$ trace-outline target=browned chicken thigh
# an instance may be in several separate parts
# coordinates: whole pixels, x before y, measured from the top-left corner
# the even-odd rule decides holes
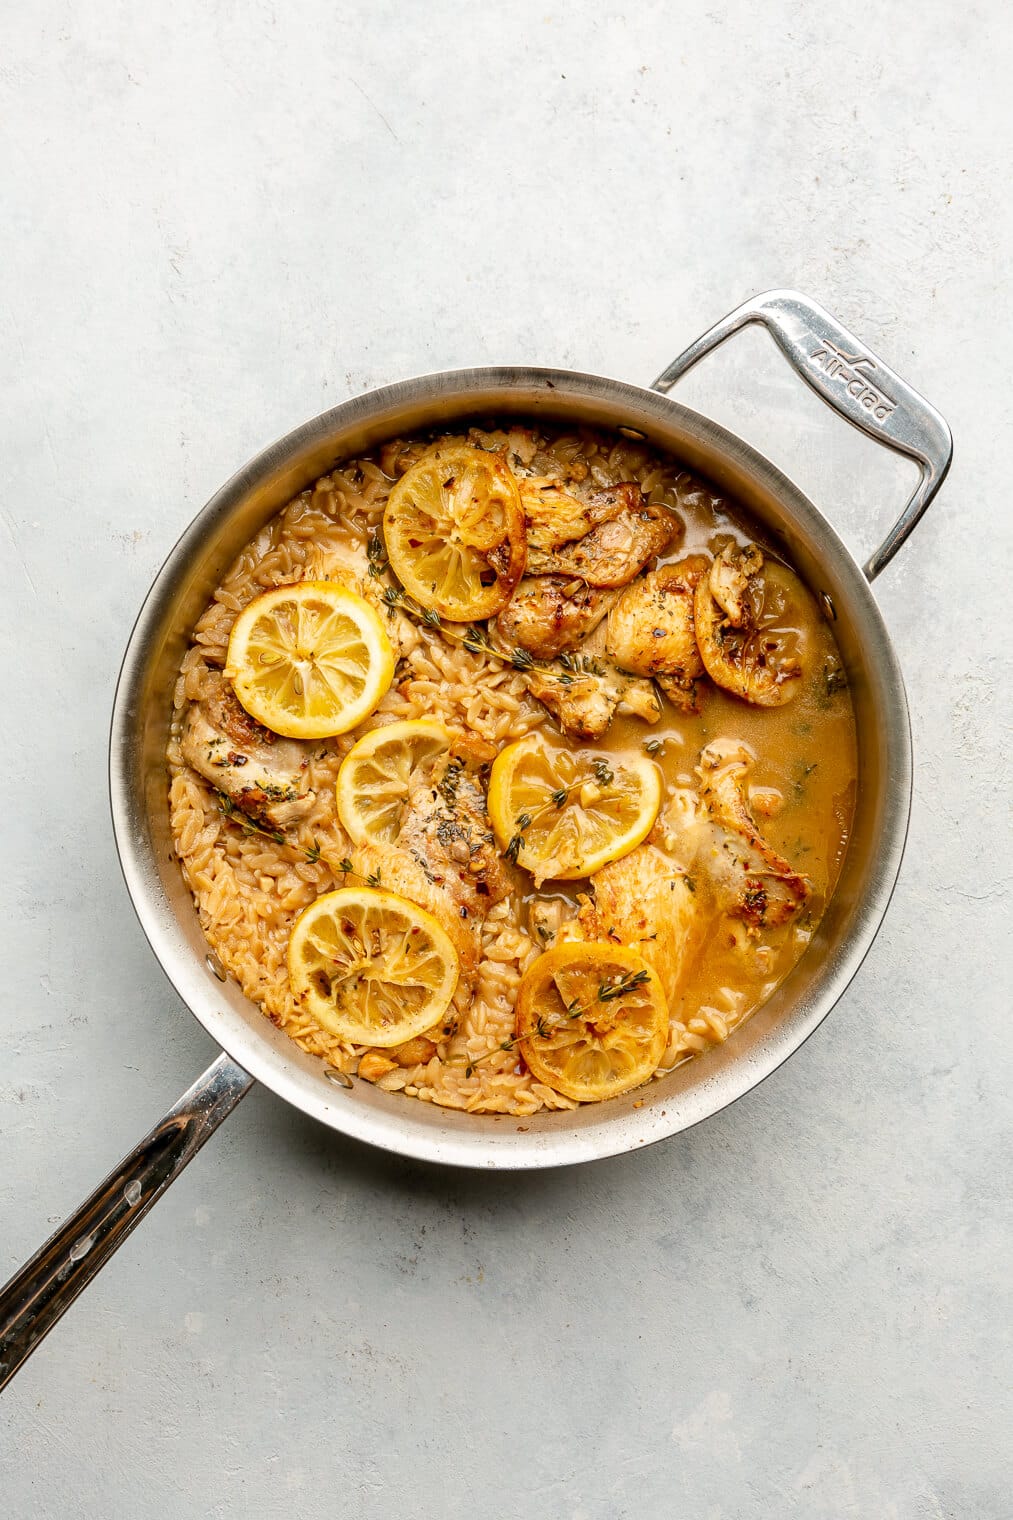
[[[574,649],[585,636],[593,631],[606,615],[615,599],[615,594],[592,587],[578,578],[544,575],[523,578],[507,606],[489,629],[500,648],[519,647],[538,659],[551,660],[566,650]]]
[[[356,874],[422,905],[436,917],[454,942],[465,978],[473,979],[479,960],[482,925],[490,907],[507,895],[511,884],[508,869],[496,847],[481,784],[458,755],[441,755],[431,767],[423,767],[413,776],[397,839],[393,844],[362,844],[352,855]]]
[[[693,590],[711,562],[704,556],[694,555],[642,575],[625,588],[608,614],[606,649],[610,658],[620,667],[636,675],[655,679],[668,697],[684,712],[698,711],[698,683],[705,673],[694,633]]]
[[[224,675],[208,674],[205,697],[191,705],[184,720],[181,739],[182,758],[247,816],[280,830],[293,826],[313,807],[314,796],[307,788],[308,750],[304,742],[279,737],[253,719],[239,703]]]
[[[622,483],[603,492],[610,506],[619,506],[617,512],[581,537],[549,550],[529,546],[527,568],[530,573],[567,575],[580,578],[593,586],[612,589],[625,585],[655,557],[667,548],[682,525],[667,508],[649,503],[635,483]]]
[[[712,742],[701,751],[699,770],[701,800],[711,826],[709,837],[700,845],[699,860],[711,879],[718,899],[728,912],[755,928],[773,927],[787,922],[811,894],[811,883],[774,850],[758,831],[747,799],[745,783],[754,758],[746,746],[729,739]]]

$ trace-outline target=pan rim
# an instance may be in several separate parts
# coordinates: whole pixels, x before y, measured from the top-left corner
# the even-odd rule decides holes
[[[859,565],[824,515],[779,468],[730,430],[676,401],[644,387],[576,371],[518,364],[436,371],[361,394],[302,423],[262,449],[219,488],[178,537],[151,584],[130,633],[116,686],[109,735],[109,788],[115,846],[132,906],[161,969],[198,1022],[231,1058],[285,1101],[343,1134],[407,1157],[478,1169],[524,1170],[572,1164],[636,1150],[692,1127],[719,1112],[758,1086],[806,1042],[842,997],[872,945],[887,910],[901,865],[910,814],[913,775],[910,724],[901,671],[881,614]],[[717,1083],[704,1076],[672,1113],[658,1100],[635,1111],[621,1100],[597,1106],[602,1118],[574,1125],[571,1114],[539,1115],[520,1123],[512,1116],[474,1116],[441,1109],[434,1125],[432,1107],[374,1090],[368,1104],[318,1078],[310,1082],[301,1063],[283,1056],[249,1026],[231,1020],[209,993],[205,971],[182,938],[173,906],[157,892],[149,858],[153,848],[140,825],[133,778],[133,753],[147,648],[186,563],[193,559],[209,528],[232,512],[257,480],[328,436],[367,422],[411,400],[446,401],[448,422],[468,414],[461,402],[472,393],[501,392],[503,397],[534,388],[565,410],[567,396],[633,411],[697,438],[762,481],[789,515],[825,542],[872,632],[876,669],[888,697],[894,750],[884,803],[884,825],[868,890],[810,1008],[800,1017],[785,1018],[731,1080],[734,1064]]]

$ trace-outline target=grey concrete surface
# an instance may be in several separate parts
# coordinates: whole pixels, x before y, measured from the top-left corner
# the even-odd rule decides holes
[[[520,1178],[447,1173],[365,1152],[255,1091],[8,1389],[0,1423],[0,1512],[22,1517],[436,1517],[991,1520],[1008,1515],[1008,1249],[1000,1178],[1009,1138],[1010,300],[1010,10],[999,0],[822,6],[796,0],[472,5],[195,3],[156,6],[5,5],[2,100],[2,706],[6,768],[2,876],[5,988],[0,1004],[0,1277],[15,1267],[209,1060],[211,1045],[162,979],[135,923],[111,845],[104,779],[107,716],[120,652],[149,580],[182,527],[223,479],[266,440],[351,393],[416,371],[504,359],[570,365],[646,382],[692,336],[751,291],[791,283],[822,299],[936,403],[953,426],[958,461],[938,505],[877,590],[909,682],[918,771],[908,857],[887,923],[858,980],[821,1032],[761,1090],[682,1139],[586,1169]],[[755,333],[686,382],[682,395],[759,443],[810,491],[860,552],[877,540],[911,474],[829,417]]]

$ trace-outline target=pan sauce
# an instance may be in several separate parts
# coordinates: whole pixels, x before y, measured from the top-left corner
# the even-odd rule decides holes
[[[799,619],[808,636],[809,659],[804,665],[798,693],[785,707],[761,708],[742,701],[706,682],[698,715],[677,713],[667,703],[663,718],[646,736],[642,721],[618,715],[599,747],[616,751],[647,744],[662,771],[668,795],[697,783],[694,771],[704,746],[726,738],[743,741],[756,757],[749,776],[750,792],[771,788],[782,800],[774,816],[756,816],[763,837],[811,883],[812,893],[793,923],[747,936],[702,891],[698,897],[698,948],[675,999],[670,996],[671,1014],[686,1021],[692,1033],[702,1008],[712,1010],[732,1028],[764,1002],[802,954],[839,878],[854,813],[857,767],[855,720],[832,633],[812,594],[799,582]],[[700,505],[686,519],[686,539],[675,558],[713,544],[715,535],[733,534],[740,543],[765,542],[743,515]],[[694,1030],[705,1041],[712,1030]]]
[[[703,680],[699,713],[684,714],[666,702],[656,725],[620,713],[594,748],[615,753],[646,750],[662,770],[667,796],[696,787],[701,749],[717,741],[736,741],[751,750],[750,798],[765,807],[757,825],[765,840],[810,882],[812,891],[790,922],[780,927],[751,926],[719,907],[703,874],[694,884],[693,931],[679,986],[667,988],[674,1033],[659,1070],[663,1071],[720,1041],[764,1000],[802,954],[840,872],[853,810],[856,767],[854,720],[833,637],[809,592],[796,580],[792,608],[805,639],[805,656],[793,699],[782,706],[756,707]],[[318,812],[286,842],[281,863],[295,867],[305,884],[306,903],[280,870],[272,885],[269,849],[260,837],[241,839],[228,818],[210,847],[224,869],[214,868],[219,901],[221,876],[233,872],[232,895],[245,896],[251,879],[273,899],[251,915],[253,951],[230,955],[230,934],[218,934],[201,881],[208,868],[179,850],[210,940],[246,991],[305,1048],[386,1088],[473,1111],[527,1113],[541,1106],[568,1106],[564,1098],[530,1081],[509,1034],[512,1027],[512,965],[522,969],[538,946],[552,943],[552,922],[571,917],[587,882],[546,882],[540,892],[521,892],[491,916],[494,977],[479,975],[479,1022],[469,1028],[467,1013],[431,1056],[405,1069],[381,1053],[345,1048],[291,1008],[287,983],[275,970],[297,910],[343,881],[333,864],[348,846],[337,830],[331,850],[323,843],[337,823],[325,808],[337,765],[356,733],[325,745],[312,769]],[[200,624],[200,648],[191,649],[176,702],[199,695],[232,620],[227,610],[273,582],[269,566],[277,562],[282,580],[327,576],[334,557],[362,558],[364,530],[374,534],[390,484],[426,443],[412,440],[343,466],[291,503],[241,556]],[[562,455],[570,463],[585,448],[607,460],[613,479],[668,480],[666,504],[675,508],[683,529],[659,563],[675,563],[693,551],[715,554],[731,538],[743,545],[757,541],[771,560],[778,555],[742,514],[669,461],[605,435],[583,439],[575,456],[572,434]],[[170,746],[176,840],[199,836],[206,848],[216,807]],[[433,681],[422,652],[413,668],[411,655],[377,714],[380,719],[422,716],[434,708]],[[556,728],[529,697],[519,728]],[[471,440],[482,448],[501,446],[504,434],[476,433]],[[552,438],[537,459],[535,472],[546,473],[545,458],[561,441]],[[422,642],[443,639],[422,625]],[[447,652],[464,660],[458,637]],[[488,671],[467,672],[479,684]],[[548,921],[535,902],[550,907]],[[438,1065],[440,1085],[431,1085]]]

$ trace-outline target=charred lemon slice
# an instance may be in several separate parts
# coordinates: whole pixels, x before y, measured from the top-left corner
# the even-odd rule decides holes
[[[348,1042],[383,1047],[397,1045],[422,1033],[441,1020],[453,997],[459,974],[458,956],[451,941],[434,917],[417,905],[390,892],[370,888],[346,887],[317,898],[297,919],[288,946],[288,967],[291,990],[299,1005],[325,1030]]]
[[[378,613],[361,596],[334,582],[303,582],[273,588],[252,601],[237,618],[229,641],[225,673],[244,708],[265,727],[288,738],[312,739],[341,734],[354,727],[373,711],[390,685],[395,667],[395,655]]]
[[[708,573],[697,582],[694,597],[694,621],[696,638],[703,663],[712,681],[749,703],[769,707],[786,704],[799,692],[807,647],[808,595],[795,575],[783,565],[766,559],[755,544],[742,549],[730,543],[715,558]]]
[[[624,1093],[646,1081],[658,1067],[668,1041],[669,1017],[665,994],[657,974],[631,949],[593,942],[564,944],[541,954],[525,974],[518,988],[516,1007],[516,1034],[520,1050],[532,1074],[557,1091],[580,1102],[600,1101]]]
[[[419,719],[398,722],[372,730],[356,742],[342,763],[338,775],[336,792],[337,810],[341,822],[353,843],[394,843],[397,839],[412,780],[419,768],[447,750],[451,741],[447,728],[435,720]]]
[[[389,562],[405,588],[420,605],[455,623],[491,617],[503,608],[523,574],[526,558],[525,520],[515,477],[499,456],[471,446],[439,444],[428,451],[392,488],[384,514],[384,534]]]
[[[551,743],[540,736],[528,736],[510,745],[498,755],[492,767],[488,796],[489,811],[500,848],[533,875],[538,886],[546,879],[565,880],[589,876],[608,862],[626,855],[644,839],[656,820],[661,801],[661,778],[655,763],[636,752],[619,755],[585,748],[573,749]]]

